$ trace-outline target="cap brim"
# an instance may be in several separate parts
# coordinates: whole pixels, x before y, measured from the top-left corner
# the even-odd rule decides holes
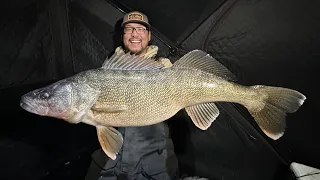
[[[147,27],[148,28],[152,27],[151,26],[151,25],[145,22],[137,20],[130,20],[128,21],[127,21],[121,24],[122,28],[125,24],[132,23],[138,23],[143,25]]]

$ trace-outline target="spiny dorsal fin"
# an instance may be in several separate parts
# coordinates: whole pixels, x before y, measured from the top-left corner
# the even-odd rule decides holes
[[[223,65],[209,54],[203,51],[199,50],[194,50],[186,54],[175,62],[173,66],[176,67],[180,67],[197,69],[211,73],[224,78],[228,80],[231,80],[236,81],[236,76],[231,72]]]
[[[154,59],[136,55],[132,55],[129,53],[119,52],[121,53],[115,53],[108,59],[106,59],[102,66],[102,68],[109,69],[129,70],[147,70],[156,69],[160,69],[164,66],[162,64],[154,60]]]
[[[188,114],[195,125],[196,126],[202,130],[205,130],[210,127],[212,122],[219,116],[219,110],[214,103],[202,103],[204,104],[199,104],[187,107],[185,109],[187,113]]]

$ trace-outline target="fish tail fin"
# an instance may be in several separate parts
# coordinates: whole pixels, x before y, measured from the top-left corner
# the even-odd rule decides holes
[[[276,140],[283,136],[286,126],[286,113],[293,113],[297,111],[301,107],[304,102],[306,98],[304,95],[297,91],[291,89],[279,87],[264,86],[260,85],[252,86],[255,89],[261,94],[266,95],[266,97],[264,100],[264,107],[259,110],[255,110],[248,108],[248,110],[255,120],[259,126],[266,135],[274,140]]]

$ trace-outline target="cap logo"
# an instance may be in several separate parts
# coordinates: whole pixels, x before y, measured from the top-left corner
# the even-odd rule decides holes
[[[138,20],[143,21],[143,16],[141,14],[137,13],[132,13],[128,15],[128,20]]]

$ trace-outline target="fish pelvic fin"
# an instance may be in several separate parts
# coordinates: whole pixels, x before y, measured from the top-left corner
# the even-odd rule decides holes
[[[254,118],[258,125],[267,136],[274,140],[276,140],[283,136],[286,128],[286,117],[287,113],[293,113],[297,111],[302,105],[306,99],[304,95],[297,91],[287,88],[266,86],[261,85],[251,86],[255,89],[260,93],[266,95],[263,109],[257,110],[252,110],[248,109],[250,113]]]
[[[219,110],[214,103],[202,103],[204,104],[199,104],[191,106],[186,107],[185,109],[187,113],[195,125],[197,127],[201,129],[201,130],[205,130],[209,128],[214,120],[218,117],[219,113]]]
[[[237,81],[237,79],[235,75],[227,68],[217,60],[214,58],[209,54],[203,51],[199,50],[193,50],[186,54],[176,61],[173,65],[173,67],[179,67],[197,69],[210,73],[212,73],[227,80],[232,81]]]
[[[98,126],[96,127],[97,131],[98,139],[103,151],[107,156],[113,160],[115,160],[123,144],[123,137],[119,131],[112,127]]]

